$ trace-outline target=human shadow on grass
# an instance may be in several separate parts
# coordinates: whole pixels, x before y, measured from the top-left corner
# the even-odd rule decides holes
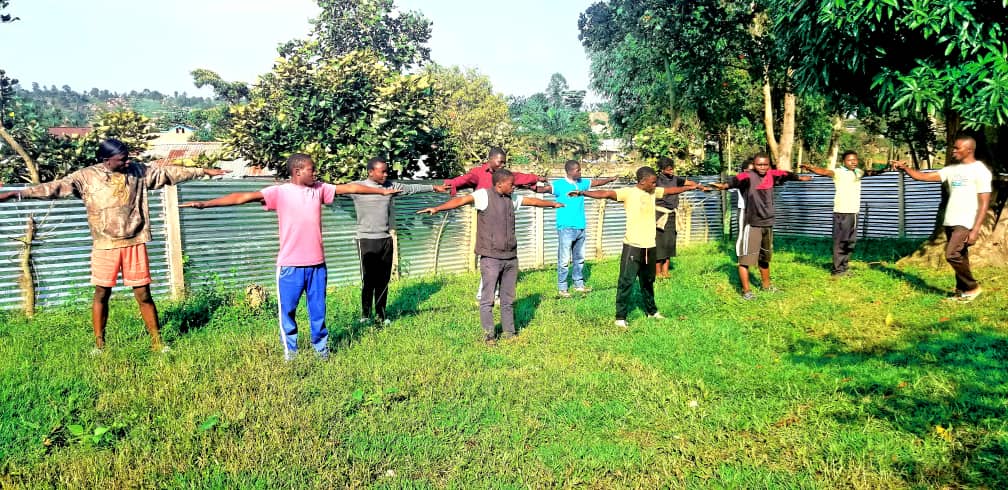
[[[535,315],[536,311],[542,300],[542,295],[538,293],[533,294],[516,299],[513,305],[515,328],[516,332],[520,332],[530,324]]]
[[[159,308],[161,323],[165,328],[176,328],[181,335],[204,328],[210,322],[216,311],[228,303],[228,299],[223,291],[213,288],[203,288],[189,294],[182,301],[172,302]]]
[[[440,291],[446,285],[447,279],[443,277],[436,277],[429,280],[412,282],[408,285],[389,292],[390,296],[390,302],[387,309],[390,318],[415,315],[428,310],[421,308],[424,302],[432,296]]]
[[[837,421],[846,425],[860,425],[872,420],[886,420],[892,427],[921,439],[944,439],[950,451],[945,462],[928,464],[915,460],[908,454],[894,464],[909,484],[924,482],[941,486],[1008,488],[1008,442],[996,436],[997,427],[1003,427],[1008,417],[1004,404],[1008,391],[1008,334],[996,330],[976,331],[969,330],[978,322],[974,316],[965,315],[948,321],[914,327],[912,333],[894,343],[898,347],[876,346],[866,349],[854,347],[835,337],[799,340],[790,346],[790,361],[820,369],[841,380],[839,391],[849,398],[855,409],[836,416]],[[934,374],[947,375],[948,383],[915,392],[915,385],[926,376],[935,385]],[[890,369],[878,368],[880,362]]]
[[[890,276],[901,280],[911,285],[916,289],[929,294],[948,295],[949,291],[932,285],[927,282],[921,277],[893,267],[879,263],[873,263],[868,266],[874,270],[882,272]]]

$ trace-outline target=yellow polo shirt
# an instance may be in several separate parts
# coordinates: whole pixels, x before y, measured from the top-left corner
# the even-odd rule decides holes
[[[655,200],[664,197],[664,188],[659,187],[655,189],[654,193],[648,193],[635,186],[621,188],[616,190],[617,201],[622,202],[624,206],[626,217],[626,231],[623,243],[640,248],[652,248],[656,246],[656,229]]]

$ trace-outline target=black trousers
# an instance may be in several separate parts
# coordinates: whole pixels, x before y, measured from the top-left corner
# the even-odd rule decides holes
[[[857,239],[857,213],[839,213],[833,212],[833,266],[832,273],[837,274],[842,273],[847,271],[850,257],[854,250]]]
[[[361,302],[362,306],[362,317],[367,318],[371,317],[373,303],[375,319],[382,320],[386,319],[386,309],[388,286],[390,280],[393,260],[393,244],[392,237],[377,239],[357,239],[360,261],[362,284]]]
[[[616,297],[616,320],[625,320],[629,310],[633,284],[636,277],[639,283],[645,311],[649,316],[658,312],[654,297],[655,267],[655,248],[645,249],[631,246],[624,243],[621,256]]]

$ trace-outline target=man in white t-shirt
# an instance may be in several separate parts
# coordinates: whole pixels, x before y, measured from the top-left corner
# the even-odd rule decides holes
[[[945,252],[946,259],[955,271],[956,279],[956,298],[962,301],[971,301],[983,291],[971,273],[967,249],[977,241],[980,230],[988,212],[992,187],[992,173],[984,163],[975,159],[976,140],[968,136],[961,136],[956,139],[952,155],[958,164],[949,165],[934,173],[923,173],[908,167],[905,162],[894,162],[894,168],[905,171],[914,180],[947,183],[950,191],[943,223],[947,240]]]
[[[880,174],[885,171],[863,170],[858,167],[859,163],[858,153],[852,151],[845,151],[841,157],[842,165],[832,169],[816,167],[805,164],[800,165],[802,169],[819,175],[832,178],[835,188],[833,214],[833,262],[832,273],[833,277],[845,275],[848,270],[849,259],[854,250],[857,239],[858,217],[861,205],[861,183],[864,177]]]

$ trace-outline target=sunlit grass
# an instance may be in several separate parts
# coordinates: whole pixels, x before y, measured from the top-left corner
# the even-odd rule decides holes
[[[583,485],[591,487],[848,487],[967,486],[997,488],[1008,485],[1008,337],[1005,293],[997,270],[977,270],[987,293],[968,306],[943,301],[942,291],[952,289],[952,272],[902,269],[891,263],[917,244],[897,241],[861,242],[851,278],[830,279],[827,240],[778,240],[772,271],[779,293],[758,294],[752,303],[739,299],[733,259],[719,244],[689,248],[676,260],[672,279],[657,283],[658,305],[667,320],[647,319],[639,308],[631,313],[627,331],[613,327],[616,261],[591,263],[587,297],[556,298],[554,271],[530,271],[520,275],[516,313],[519,337],[491,348],[481,344],[473,274],[403,280],[393,285],[390,306],[396,322],[385,328],[357,328],[357,289],[337,288],[329,295],[330,361],[315,360],[306,344],[295,362],[283,363],[272,305],[254,312],[228,291],[204,290],[182,303],[160,302],[165,337],[175,350],[166,356],[152,354],[134,304],[124,301],[114,304],[105,355],[91,358],[90,312],[81,306],[41,312],[33,321],[0,312],[0,484],[35,487],[342,487],[346,486],[515,488]]]

